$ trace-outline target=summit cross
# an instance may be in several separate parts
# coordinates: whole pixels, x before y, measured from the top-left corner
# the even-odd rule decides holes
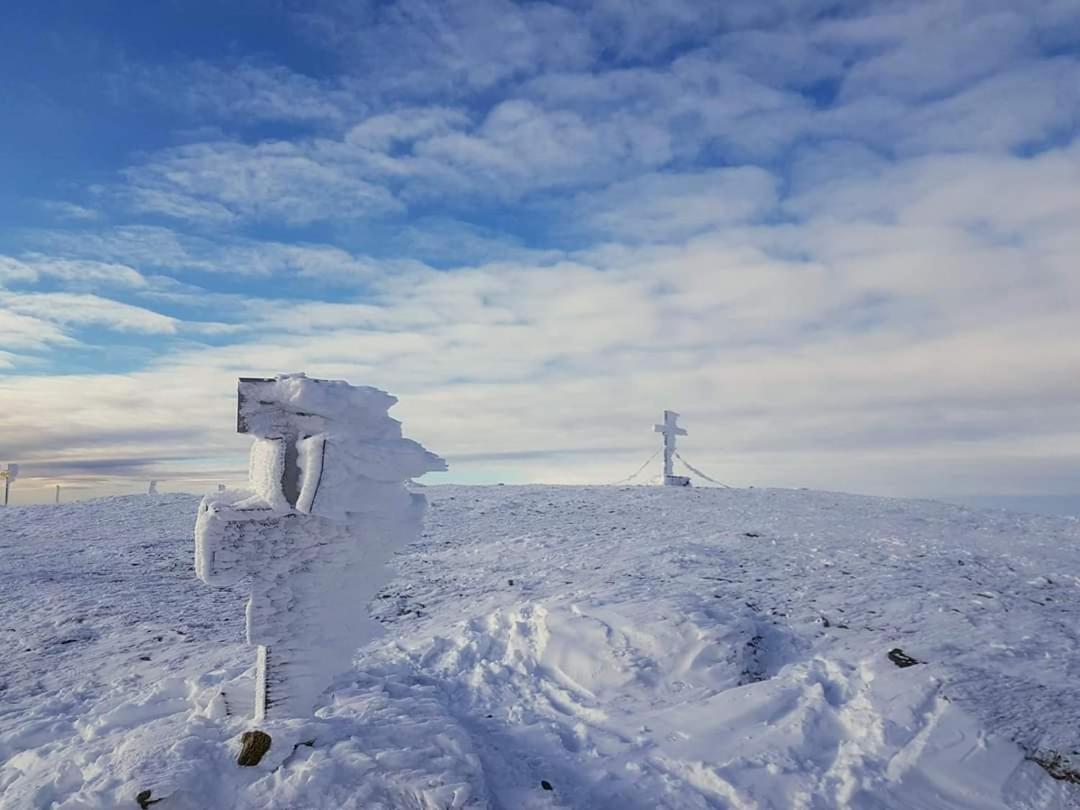
[[[673,457],[676,452],[676,436],[687,436],[687,431],[676,424],[680,414],[673,411],[665,410],[663,424],[654,425],[654,431],[663,435],[664,439],[664,486],[689,486],[689,479],[683,476],[677,476],[673,474]]]

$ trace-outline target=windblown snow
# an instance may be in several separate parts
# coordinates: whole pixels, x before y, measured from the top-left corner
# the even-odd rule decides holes
[[[191,569],[195,496],[154,495],[0,511],[0,808],[126,808],[161,799],[153,808],[439,808],[619,808],[1080,808],[1080,521],[806,491],[655,488],[429,487],[425,534],[392,558],[393,578],[371,603],[387,633],[364,648],[319,699],[315,718],[257,768],[239,768],[234,761],[238,736],[248,728],[254,666],[244,635],[245,582],[208,590]],[[887,654],[896,648],[919,663],[901,668]]]

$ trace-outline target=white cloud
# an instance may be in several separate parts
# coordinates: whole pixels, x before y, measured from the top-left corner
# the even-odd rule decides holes
[[[146,287],[151,283],[138,271],[120,261],[158,272],[193,271],[210,276],[253,276],[290,275],[342,282],[363,282],[382,272],[415,264],[405,260],[381,260],[353,253],[330,244],[298,242],[289,243],[233,237],[198,237],[159,227],[136,226],[101,230],[62,231],[40,230],[31,234],[35,243],[56,253],[95,256],[94,260],[73,259],[31,254],[21,262],[0,257],[0,279],[7,272],[14,278],[33,280],[37,273],[50,272],[70,283],[83,279],[90,281],[128,282],[129,286]],[[159,290],[166,279],[158,274],[152,281]]]
[[[73,287],[91,287],[101,285],[112,285],[133,288],[144,287],[147,283],[145,278],[136,270],[128,265],[94,260],[61,258],[35,253],[22,254],[21,260],[4,257],[0,258],[0,264],[13,270],[11,277],[16,280],[34,281],[43,276],[53,278]]]
[[[994,481],[1080,486],[1080,439],[1073,406],[1080,392],[1080,273],[1080,180],[1078,62],[1060,47],[1080,25],[1074,4],[1032,3],[1022,16],[1007,0],[848,4],[808,2],[642,3],[610,0],[573,8],[476,0],[448,5],[413,1],[308,14],[309,34],[331,41],[350,70],[319,82],[275,68],[197,66],[202,82],[179,102],[208,116],[216,134],[145,155],[115,192],[139,212],[176,218],[178,231],[145,225],[37,234],[39,254],[0,260],[0,278],[11,286],[62,287],[7,295],[0,310],[0,345],[13,352],[40,353],[71,340],[63,328],[91,324],[173,339],[148,367],[130,374],[3,380],[0,430],[27,459],[72,465],[110,458],[125,469],[217,468],[223,441],[240,461],[244,442],[231,435],[236,375],[296,370],[383,386],[400,394],[409,432],[470,469],[491,469],[493,456],[526,479],[611,481],[652,450],[651,423],[665,406],[681,409],[691,429],[687,457],[733,483],[772,483],[913,493],[984,488]],[[159,303],[207,319],[197,323],[78,291],[77,285],[127,284],[131,301]],[[305,135],[251,143],[245,123],[299,121]],[[304,301],[265,300],[257,285],[302,287]],[[369,233],[386,233],[373,255],[354,250]]]
[[[217,142],[180,147],[158,154],[152,161],[128,171],[133,208],[137,211],[157,213],[194,221],[228,222],[235,218],[262,220],[271,219],[296,224],[331,218],[348,219],[371,213],[400,210],[401,206],[388,191],[348,171],[346,167],[320,162],[305,146],[284,142],[267,142],[252,146],[227,142]]]
[[[1027,63],[1002,74],[991,76],[948,98],[922,106],[898,122],[898,149],[904,152],[1003,150],[1026,146],[1040,147],[1047,141],[1061,138],[1074,131],[1080,122],[1080,61],[1061,58]]]
[[[682,239],[701,232],[758,218],[771,212],[778,204],[778,179],[767,171],[753,166],[692,172],[653,173],[610,185],[599,192],[585,193],[578,196],[576,203],[586,226],[595,233],[613,236],[629,242]]]
[[[17,316],[26,316],[45,322],[69,325],[88,325],[101,326],[121,332],[131,332],[173,334],[177,331],[177,323],[175,319],[143,308],[89,294],[59,293],[0,293],[0,305]]]
[[[770,162],[805,139],[831,138],[870,145],[889,154],[1039,145],[1076,128],[1076,60],[1063,55],[1055,65],[1040,63],[1040,51],[1080,27],[1066,3],[1037,0],[1020,12],[1007,0],[919,0],[910,3],[732,2],[708,7],[684,1],[654,5],[614,0],[569,8],[549,4],[480,0],[449,4],[409,0],[393,4],[327,3],[295,14],[309,35],[336,50],[346,67],[339,75],[317,79],[272,64],[195,62],[172,74],[132,76],[161,95],[171,80],[173,101],[227,128],[237,121],[288,120],[317,124],[319,134],[258,142],[222,135],[151,154],[128,172],[122,196],[135,211],[228,228],[252,222],[298,225],[398,216],[433,202],[466,208],[478,201],[516,201],[542,193],[631,180],[643,172],[686,168],[700,162]]]
[[[320,12],[305,11],[296,15],[307,23],[308,32],[322,42],[330,42],[355,75],[362,78],[364,86],[396,97],[447,98],[488,90],[503,83],[545,70],[587,67],[594,57],[590,33],[583,29],[573,11],[545,2],[519,4],[504,0],[466,0],[449,4],[430,0],[403,0],[394,4],[374,5],[365,2],[324,4]]]
[[[12,257],[4,256],[0,256],[0,282],[31,282],[36,280],[39,275],[36,269],[28,264]]]
[[[861,59],[846,72],[841,93],[842,97],[882,94],[911,99],[940,97],[1029,55],[1036,50],[1034,17],[1039,13],[1038,2],[1032,3],[1035,8],[1018,11],[1014,5],[999,2],[979,3],[964,0],[937,0],[896,5],[883,13],[871,13],[852,19],[826,23],[817,31],[817,37],[829,45],[850,48],[853,52],[871,45],[875,51],[867,58]]]
[[[148,267],[163,267],[182,268],[193,267],[193,245],[201,245],[205,251],[214,246],[205,240],[187,237],[165,227],[142,225],[126,225],[104,229],[41,230],[29,232],[28,237],[33,245],[51,254],[68,258],[87,257],[108,263],[123,263],[137,268]]]
[[[30,350],[42,350],[52,345],[61,345],[74,343],[61,330],[47,321],[25,314],[0,307],[0,344],[7,349]]]
[[[195,387],[183,395],[184,409],[199,410],[199,422],[176,439],[161,438],[161,417],[133,419],[103,394],[84,403],[84,417],[120,429],[150,457],[214,458],[214,443],[227,434],[234,377],[295,369],[384,386],[404,396],[399,412],[416,435],[473,468],[491,467],[482,457],[497,448],[524,477],[616,479],[637,448],[649,451],[652,412],[678,406],[693,427],[687,457],[734,483],[763,482],[925,493],[927,465],[964,475],[952,487],[974,489],[978,471],[960,461],[965,454],[1012,465],[1017,481],[1034,477],[1032,464],[1052,434],[1061,458],[1080,458],[1071,405],[1079,393],[1080,333],[1074,314],[1080,295],[1073,267],[1078,211],[1075,146],[1034,157],[943,155],[833,169],[828,185],[808,184],[784,202],[786,217],[759,219],[775,202],[773,180],[756,169],[654,176],[585,201],[610,222],[615,242],[581,251],[570,260],[489,263],[439,272],[419,265],[372,269],[364,298],[349,302],[251,302],[239,309],[250,331],[226,349],[182,349],[129,378],[94,377],[89,387],[106,392],[115,384],[137,388],[147,414],[164,414],[180,380]],[[548,454],[552,447],[594,448],[603,459],[554,468]],[[714,212],[707,195],[683,212],[674,204],[680,188],[716,194]],[[6,395],[42,408],[31,377]],[[20,406],[23,421],[55,418]],[[665,244],[639,244],[641,235],[663,237]],[[488,427],[483,440],[469,427],[480,421]]]
[[[469,116],[462,110],[439,107],[408,107],[368,117],[350,129],[345,138],[348,143],[373,150],[383,150],[401,143],[410,143],[467,127],[470,122]]]
[[[320,81],[276,65],[260,65],[248,63],[226,66],[201,61],[192,63],[179,78],[174,70],[145,71],[129,78],[145,92],[163,104],[179,107],[200,118],[207,115],[248,124],[259,121],[275,121],[338,125],[350,117],[362,112],[365,106],[337,80]]]
[[[680,59],[671,70],[641,69],[594,76],[570,75],[537,81],[524,89],[525,96],[508,98],[492,107],[476,124],[461,112],[440,107],[414,107],[364,119],[340,139],[314,138],[251,145],[226,141],[197,144],[160,152],[129,172],[128,195],[135,209],[198,222],[266,221],[299,224],[402,214],[405,203],[447,202],[457,195],[473,198],[513,199],[561,188],[575,189],[658,169],[677,159],[695,158],[713,142],[748,157],[772,154],[808,126],[806,104],[795,94],[770,89],[700,54]]]
[[[102,215],[100,211],[84,206],[65,201],[46,200],[41,203],[42,207],[62,219],[77,221],[92,221],[100,219]]]

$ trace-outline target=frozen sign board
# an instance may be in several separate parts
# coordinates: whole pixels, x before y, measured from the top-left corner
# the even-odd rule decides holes
[[[387,414],[397,399],[381,390],[295,374],[266,379],[241,378],[238,391],[238,431],[252,435],[248,489],[219,491],[203,498],[195,530],[197,575],[209,585],[229,585],[247,578],[251,588],[247,611],[247,641],[257,647],[256,720],[307,717],[335,675],[347,669],[357,648],[379,633],[379,626],[368,616],[367,605],[388,577],[385,564],[393,550],[418,536],[425,504],[424,496],[408,492],[403,482],[427,472],[447,469],[444,461],[401,433],[401,424]]]

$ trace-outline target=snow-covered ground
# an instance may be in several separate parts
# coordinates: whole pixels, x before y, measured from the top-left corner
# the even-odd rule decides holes
[[[390,633],[362,651],[353,670],[340,675],[312,722],[281,735],[262,766],[243,770],[234,764],[237,738],[249,725],[253,652],[243,643],[243,589],[211,591],[194,578],[191,535],[198,498],[164,494],[0,511],[0,808],[135,808],[143,790],[154,808],[506,808],[1029,808],[1080,808],[1080,785],[1051,777],[1035,757],[1061,776],[1080,773],[1080,521],[806,491],[535,487],[432,487],[425,536],[394,559],[398,575],[373,603]],[[900,669],[886,654],[896,647],[923,663]]]

